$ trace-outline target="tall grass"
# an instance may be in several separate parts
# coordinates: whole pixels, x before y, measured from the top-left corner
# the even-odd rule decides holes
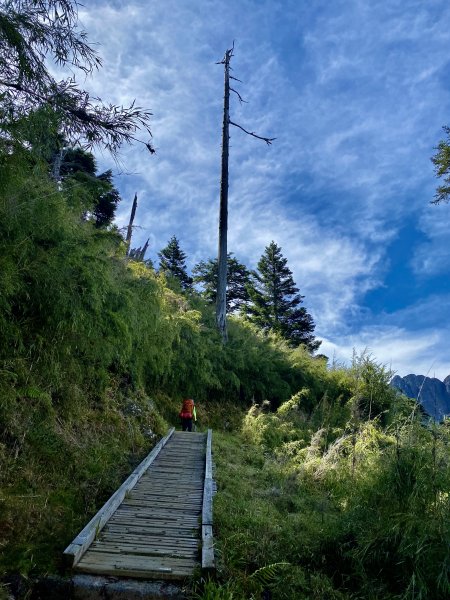
[[[246,414],[240,436],[216,437],[216,455],[219,491],[215,505],[223,577],[245,596],[247,579],[254,570],[277,561],[288,561],[291,565],[282,584],[272,587],[273,598],[315,598],[444,599],[450,596],[450,461],[449,454],[450,432],[446,424],[428,424],[418,419],[412,404],[389,388],[385,368],[364,356],[358,358],[351,369],[322,373],[323,399],[312,408],[311,390],[305,388],[273,412],[254,406]],[[347,392],[334,386],[336,381],[347,381]]]

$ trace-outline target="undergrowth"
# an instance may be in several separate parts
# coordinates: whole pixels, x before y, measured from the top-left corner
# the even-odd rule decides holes
[[[257,598],[251,584],[251,576],[259,569],[281,562],[289,563],[280,577],[267,585],[273,599],[312,599],[443,600],[450,596],[450,431],[448,425],[425,422],[419,419],[412,404],[385,385],[389,373],[363,355],[348,372],[330,374],[331,378],[346,377],[348,384],[348,396],[329,396],[310,410],[309,390],[304,389],[273,412],[262,406],[254,406],[248,412],[239,433],[215,433],[214,459],[217,465],[218,492],[214,502],[216,542],[219,566],[219,580],[209,583],[207,598]]]
[[[75,418],[63,419],[33,391],[33,397],[22,397],[11,404],[11,413],[3,414],[3,423],[7,422],[7,441],[4,434],[0,449],[0,544],[1,548],[0,573],[18,573],[25,577],[38,573],[54,572],[62,568],[62,550],[117,487],[154,443],[167,430],[167,425],[155,410],[150,400],[143,396],[109,398],[108,408],[79,407]]]

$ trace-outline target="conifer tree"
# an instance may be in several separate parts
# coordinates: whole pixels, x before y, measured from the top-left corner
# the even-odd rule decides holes
[[[441,140],[436,148],[437,152],[431,159],[435,167],[435,173],[437,177],[443,179],[443,183],[437,187],[434,200],[431,202],[434,204],[438,204],[442,202],[450,202],[450,127],[444,125],[443,129],[447,135],[447,140]]]
[[[114,218],[117,206],[121,199],[118,191],[114,185],[112,171],[108,170],[98,175],[97,174],[97,164],[95,158],[91,153],[79,148],[69,148],[64,153],[61,159],[60,170],[60,176],[63,181],[69,178],[75,179],[79,183],[83,184],[86,188],[91,190],[94,200],[92,206],[88,212],[90,212],[97,228],[110,226]]]
[[[165,248],[158,253],[158,256],[160,260],[159,267],[159,271],[164,273],[170,278],[174,278],[178,280],[183,290],[186,290],[192,287],[193,279],[188,275],[185,262],[186,260],[186,255],[180,248],[178,239],[173,235]]]
[[[266,248],[259,262],[255,276],[255,285],[249,288],[252,303],[248,310],[249,319],[266,331],[273,331],[278,333],[293,346],[304,345],[311,351],[317,350],[321,342],[315,339],[313,333],[315,325],[311,316],[305,308],[301,306],[304,296],[300,295],[287,264],[287,259],[282,255],[280,247],[273,241]]]
[[[250,300],[248,289],[251,279],[251,273],[244,264],[240,263],[230,252],[227,256],[227,276],[226,299],[226,307],[227,313],[236,312]],[[207,261],[202,261],[193,268],[194,282],[202,285],[204,297],[211,303],[216,303],[217,295],[218,273],[218,259],[210,259]]]

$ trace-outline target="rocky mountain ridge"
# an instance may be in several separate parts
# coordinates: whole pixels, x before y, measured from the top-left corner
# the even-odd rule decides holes
[[[410,374],[403,377],[395,375],[391,381],[391,385],[399,390],[405,395],[418,401],[421,405],[426,413],[439,421],[443,419],[445,415],[450,415],[450,375],[442,381],[436,378],[432,378],[421,375]]]

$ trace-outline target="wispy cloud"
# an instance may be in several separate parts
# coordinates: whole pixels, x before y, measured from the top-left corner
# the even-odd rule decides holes
[[[428,239],[425,243],[421,243],[416,247],[412,261],[414,270],[417,275],[423,277],[442,276],[447,278],[450,271],[450,246],[449,242],[450,228],[450,205],[441,205],[437,207],[428,205],[428,209],[423,211],[419,224],[420,229],[425,233]]]
[[[116,177],[124,201],[118,213],[118,223],[125,224],[135,190],[139,195],[137,246],[150,236],[153,259],[172,234],[177,234],[192,263],[216,254],[217,239],[223,68],[216,63],[235,38],[234,74],[244,83],[234,82],[248,103],[241,106],[233,97],[232,118],[250,130],[278,138],[271,148],[237,130],[232,131],[230,162],[230,249],[252,268],[272,238],[281,246],[325,343],[324,348],[350,352],[353,344],[369,346],[384,356],[390,347],[389,335],[401,349],[394,355],[399,364],[411,363],[411,370],[423,368],[433,352],[444,356],[446,347],[435,323],[418,334],[405,315],[397,315],[403,324],[388,323],[364,303],[367,291],[382,285],[391,265],[388,247],[406,220],[415,220],[430,241],[410,249],[415,277],[447,273],[450,261],[445,242],[449,210],[428,210],[434,184],[430,157],[450,112],[449,76],[450,6],[442,0],[427,4],[418,0],[375,2],[364,0],[307,3],[291,0],[281,3],[251,0],[208,0],[151,2],[138,0],[129,3],[94,0],[79,13],[91,40],[100,40],[104,67],[89,84],[93,93],[120,104],[137,98],[140,105],[153,109],[154,158],[137,146],[123,150],[122,161],[127,173]],[[415,355],[407,349],[420,339]],[[103,167],[110,167],[108,156],[100,158]],[[450,318],[448,305],[442,312],[443,320]]]
[[[354,351],[358,355],[364,352],[372,356],[380,363],[391,369],[397,374],[404,376],[411,373],[421,374],[436,377],[442,380],[450,373],[450,361],[442,353],[442,348],[447,342],[450,330],[440,331],[434,329],[412,332],[400,327],[375,327],[361,330],[358,334],[343,337],[333,341],[324,339],[320,350],[339,364],[349,365]]]

